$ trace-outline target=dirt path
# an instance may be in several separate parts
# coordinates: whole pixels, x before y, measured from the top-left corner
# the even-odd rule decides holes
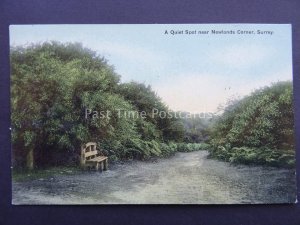
[[[96,172],[84,172],[74,175],[60,175],[47,179],[41,179],[32,181],[20,182],[13,182],[13,204],[121,204],[134,203],[153,204],[157,203],[180,204],[190,204],[245,203],[273,203],[294,202],[296,193],[294,172],[290,170],[267,167],[267,168],[255,166],[234,166],[227,163],[206,158],[208,154],[206,151],[199,151],[188,153],[178,153],[173,157],[166,159],[160,159],[154,162],[141,162],[137,161],[111,166],[110,170],[102,173]]]

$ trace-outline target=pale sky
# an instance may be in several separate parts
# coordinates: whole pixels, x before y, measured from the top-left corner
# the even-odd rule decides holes
[[[204,111],[214,112],[220,104],[224,104],[230,96],[243,96],[255,89],[279,81],[292,80],[292,62],[291,25],[223,24],[182,24],[178,25],[172,24],[154,24],[142,25],[137,25],[10,25],[10,42],[11,46],[39,43],[47,41],[78,42],[104,56],[121,76],[121,82],[136,81],[151,85],[153,89],[172,110],[190,111],[195,113]],[[179,31],[209,31],[208,34],[170,34],[170,30]],[[233,30],[236,34],[212,34],[210,30],[227,31]],[[238,30],[254,32],[251,34],[238,34]],[[257,34],[257,30],[264,31],[271,31],[274,33]],[[168,34],[164,34],[167,29]]]

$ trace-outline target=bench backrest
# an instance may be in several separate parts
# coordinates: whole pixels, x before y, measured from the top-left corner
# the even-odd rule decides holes
[[[87,143],[83,145],[82,144],[81,151],[81,165],[84,165],[87,159],[88,160],[92,159],[100,155],[100,151],[98,150],[97,149],[97,144],[94,142],[89,142]]]

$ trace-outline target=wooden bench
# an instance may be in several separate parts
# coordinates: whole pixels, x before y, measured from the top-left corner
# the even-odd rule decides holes
[[[81,149],[81,163],[80,161],[81,166],[83,169],[90,168],[94,168],[97,170],[101,170],[101,171],[109,169],[108,168],[108,157],[102,155],[100,150],[99,150],[95,147],[98,145],[94,142],[88,142],[88,143],[82,146]]]

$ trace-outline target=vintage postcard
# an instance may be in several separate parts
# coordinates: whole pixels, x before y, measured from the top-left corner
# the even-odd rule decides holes
[[[12,204],[20,205],[71,204],[255,204],[294,203],[298,200],[296,194],[293,95],[293,86],[291,25],[285,24],[109,24],[103,25],[10,25],[12,169]]]

